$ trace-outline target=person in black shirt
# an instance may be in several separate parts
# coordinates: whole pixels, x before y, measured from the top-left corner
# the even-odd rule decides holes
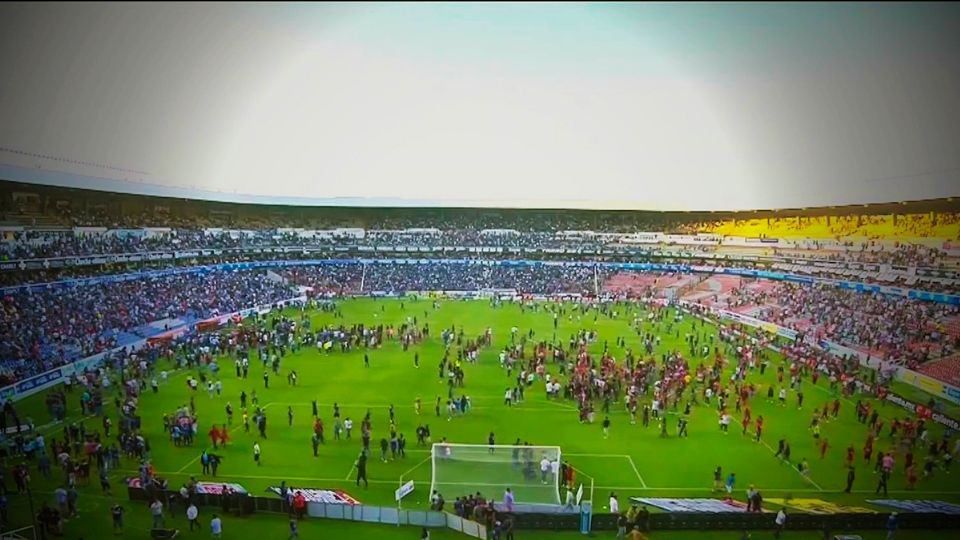
[[[508,518],[503,521],[502,526],[503,524],[502,531],[503,531],[505,540],[514,540],[513,530],[514,526],[513,520],[510,518]]]
[[[115,504],[111,509],[111,513],[113,524],[114,532],[122,531],[123,527],[123,517],[124,509],[119,504]]]
[[[357,470],[357,474],[356,485],[359,486],[362,478],[366,489],[369,487],[367,477],[366,465],[367,463],[367,457],[365,452],[361,452],[355,464]]]
[[[888,481],[888,476],[886,472],[881,472],[879,482],[874,494],[879,494],[882,489],[884,497],[888,496],[887,495]]]
[[[646,506],[644,505],[639,513],[636,517],[636,522],[639,526],[641,530],[645,531],[649,531],[650,527],[650,513]]]

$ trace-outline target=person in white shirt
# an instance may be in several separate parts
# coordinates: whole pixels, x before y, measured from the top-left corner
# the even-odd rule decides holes
[[[162,528],[165,523],[163,511],[163,504],[159,500],[155,500],[150,506],[151,513],[153,518],[153,528]]]
[[[611,492],[609,499],[609,503],[610,513],[615,514],[619,514],[619,502],[615,493]]]
[[[255,442],[254,446],[253,447],[254,455],[254,459],[258,467],[259,466],[261,465],[260,457],[261,453],[259,442]]]
[[[551,466],[550,461],[545,455],[540,462],[541,476],[541,480],[543,484],[547,484],[547,474]]]
[[[776,527],[775,534],[775,538],[780,538],[781,533],[784,528],[787,517],[785,510],[781,508],[777,514],[775,520]]]
[[[186,515],[188,520],[190,532],[192,532],[196,526],[198,531],[202,528],[198,521],[198,509],[192,502],[188,507],[186,511]]]

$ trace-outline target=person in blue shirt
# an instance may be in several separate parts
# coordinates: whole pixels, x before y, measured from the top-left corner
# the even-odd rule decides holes
[[[728,494],[732,494],[735,484],[736,479],[735,478],[735,473],[731,472],[728,476],[726,482],[726,490]]]
[[[211,521],[211,531],[213,538],[217,539],[221,538],[222,534],[222,523],[221,519],[217,514],[213,514]]]
[[[886,540],[893,540],[894,537],[898,528],[898,514],[895,512],[889,516],[886,526],[887,532]]]

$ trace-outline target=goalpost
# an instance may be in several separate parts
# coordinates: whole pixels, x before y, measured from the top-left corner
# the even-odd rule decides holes
[[[559,490],[560,481],[561,449],[555,446],[532,446],[456,444],[452,443],[434,443],[431,449],[432,480],[429,496],[436,490],[450,504],[457,497],[480,493],[487,499],[503,502],[505,490],[509,488],[513,494],[515,504],[535,504],[562,505]]]

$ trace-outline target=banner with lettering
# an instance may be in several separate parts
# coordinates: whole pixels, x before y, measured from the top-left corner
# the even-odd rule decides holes
[[[332,490],[308,488],[290,487],[287,489],[294,494],[298,492],[303,494],[307,502],[315,502],[331,504],[336,504],[359,505],[360,501],[343,491],[339,490]],[[280,495],[280,487],[269,487],[267,491]]]
[[[960,505],[941,501],[923,500],[899,500],[879,499],[869,500],[865,502],[872,504],[896,509],[902,511],[918,513],[938,513],[960,515]]]

